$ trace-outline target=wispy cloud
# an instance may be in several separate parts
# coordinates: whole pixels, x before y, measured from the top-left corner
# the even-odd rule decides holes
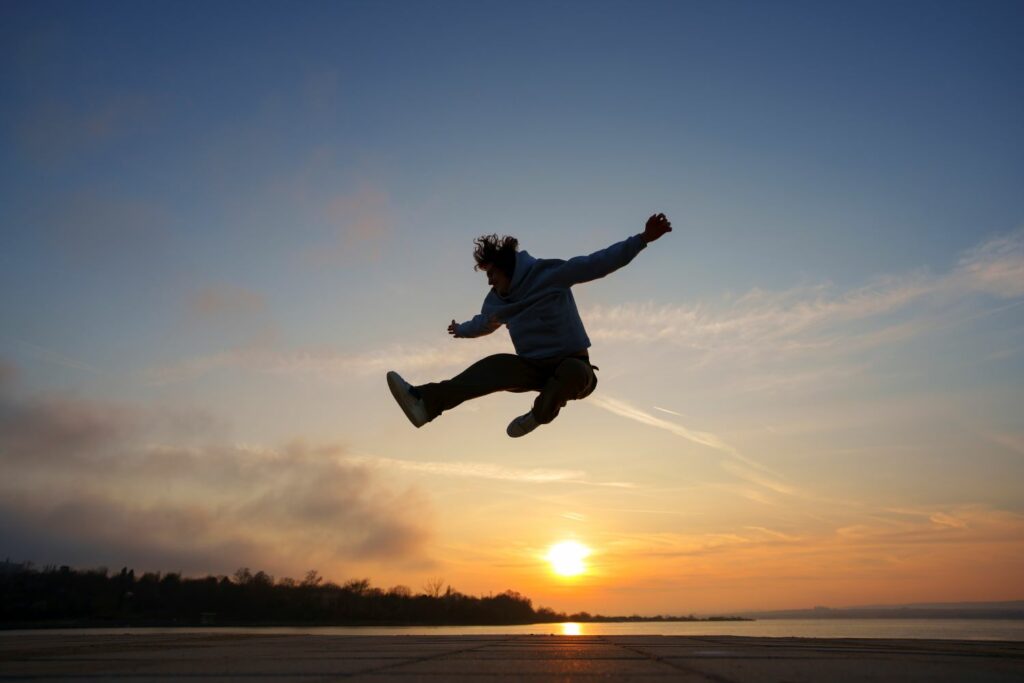
[[[716,561],[706,564],[723,576],[737,572],[743,575],[755,566],[759,572],[769,568],[777,577],[789,574],[816,576],[835,571],[844,576],[854,576],[863,581],[895,571],[910,576],[931,576],[918,565],[969,552],[973,548],[985,547],[1006,561],[1018,552],[1024,519],[1020,514],[980,504],[971,504],[924,511],[877,510],[840,521],[838,525],[815,529],[805,527],[800,533],[754,525],[695,533],[656,533],[624,534],[609,541],[609,553],[643,563],[644,558],[660,561],[675,559],[691,561],[695,558],[714,557]],[[701,565],[688,564],[689,571],[699,573]],[[652,566],[649,571],[661,572]]]
[[[1,341],[5,341],[15,350],[40,361],[62,367],[86,372],[94,374],[100,374],[101,370],[94,366],[81,360],[52,349],[21,339],[8,338]]]
[[[764,534],[770,537],[776,538],[783,541],[794,542],[799,540],[798,536],[759,526],[747,526],[746,529]]]
[[[318,266],[354,258],[380,258],[382,248],[394,231],[394,214],[388,194],[380,188],[369,184],[364,184],[351,193],[336,195],[326,200],[323,209],[323,219],[332,232],[332,242],[318,245],[307,252],[308,260]]]
[[[293,350],[263,347],[242,347],[208,355],[194,357],[174,364],[147,369],[143,375],[146,382],[156,384],[165,384],[193,379],[219,370],[234,369],[250,372],[335,380],[354,376],[368,376],[396,369],[416,383],[416,376],[463,367],[483,355],[509,350],[510,345],[507,340],[495,336],[471,345],[449,340],[444,343],[411,347],[404,345],[392,345],[372,351],[349,353],[326,350]]]
[[[656,410],[668,414],[678,417],[686,417],[682,414],[673,410],[657,406],[651,406]]]
[[[978,542],[982,541],[995,542],[1008,541],[1019,544],[1024,528],[1024,517],[1011,511],[999,509],[987,504],[973,503],[941,507],[892,507],[873,514],[863,520],[836,529],[837,536],[845,540],[874,545],[940,544]]]
[[[992,239],[964,253],[952,270],[941,277],[922,271],[900,276],[881,277],[845,292],[826,284],[775,291],[756,289],[718,306],[707,303],[657,306],[643,303],[592,307],[583,313],[592,338],[610,346],[619,343],[671,345],[686,352],[679,360],[693,367],[724,366],[743,369],[742,377],[730,379],[738,390],[754,391],[843,380],[857,375],[863,363],[838,362],[854,354],[907,343],[918,336],[1020,303],[1012,300],[1024,295],[1019,275],[1024,271],[1024,229]],[[318,349],[242,347],[190,358],[146,372],[147,381],[164,383],[186,380],[220,369],[233,368],[253,372],[328,378],[373,374],[396,368],[411,372],[435,373],[460,368],[483,355],[510,350],[505,334],[475,340],[473,345],[450,343],[418,345],[390,344],[376,350],[347,352]],[[728,450],[716,437],[646,415],[611,401],[603,407],[719,450]],[[990,305],[972,306],[967,317],[958,305],[971,296],[997,297]],[[783,365],[799,359],[800,369]],[[676,414],[659,406],[658,411]]]
[[[986,292],[1002,298],[1014,298],[1024,296],[1024,228],[1012,233],[995,237],[969,250],[961,257],[953,274],[949,279],[948,286],[965,290]]]
[[[801,495],[797,488],[782,481],[780,477],[771,473],[764,467],[735,453],[738,462],[727,461],[722,463],[722,467],[744,480],[780,495],[791,496]]]
[[[693,430],[679,424],[656,417],[624,401],[601,395],[596,395],[588,399],[590,403],[619,416],[653,427],[667,431],[695,443],[729,454],[735,454],[736,450],[731,446],[712,433]]]
[[[776,578],[774,593],[762,606],[792,607],[803,604],[848,604],[858,599],[849,592],[852,581],[868,600],[902,602],[914,600],[916,590],[922,595],[973,595],[977,599],[1012,596],[1016,589],[1024,515],[984,504],[963,504],[931,508],[847,510],[832,522],[824,525],[801,524],[796,532],[790,524],[783,527],[751,525],[730,526],[693,533],[652,533],[624,534],[608,539],[604,560],[612,565],[629,561],[634,569],[628,583],[647,586],[666,580],[683,592],[695,591],[693,598],[716,591],[722,593],[716,602],[752,609],[758,604],[737,604],[727,596],[737,587],[766,574]],[[974,585],[980,588],[959,593],[959,586]],[[685,588],[678,587],[680,573],[686,576]],[[986,563],[972,559],[984,555]]]
[[[785,368],[767,372],[752,369],[741,376],[730,380],[730,387],[737,391],[754,392],[785,392],[801,387],[831,385],[835,386],[856,380],[870,369],[870,365],[866,363],[852,363],[847,365],[840,365],[802,369]]]
[[[569,470],[542,468],[513,468],[490,463],[447,461],[417,461],[365,456],[351,456],[347,460],[356,464],[380,468],[390,468],[439,476],[477,478],[525,483],[544,484],[562,483],[621,488],[632,488],[634,484],[627,482],[596,482],[588,479],[586,472],[579,470]]]
[[[673,344],[697,353],[703,362],[723,360],[738,362],[818,353],[832,355],[905,341],[936,326],[936,320],[948,318],[958,321],[955,306],[969,297],[984,295],[1005,299],[1024,297],[1024,229],[993,238],[965,252],[952,270],[939,277],[924,271],[898,276],[879,277],[866,285],[842,292],[827,283],[774,292],[757,288],[721,306],[703,303],[681,306],[676,305],[630,304],[592,307],[585,313],[593,338],[614,342]]]
[[[690,429],[678,423],[657,417],[624,401],[603,395],[597,395],[588,399],[592,404],[619,416],[675,435],[718,452],[725,456],[720,465],[733,475],[763,490],[751,490],[747,487],[737,491],[738,495],[763,503],[772,503],[771,499],[764,494],[764,490],[780,495],[789,496],[801,495],[797,488],[784,482],[781,476],[772,472],[765,466],[744,455],[736,448],[714,434]]]
[[[1024,455],[1024,433],[1011,431],[984,431],[979,434],[982,438],[997,444],[1020,455]]]

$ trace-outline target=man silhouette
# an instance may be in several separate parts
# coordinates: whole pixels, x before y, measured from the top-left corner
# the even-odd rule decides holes
[[[506,430],[509,437],[521,437],[542,424],[550,423],[569,400],[586,398],[596,387],[597,379],[587,350],[591,345],[578,312],[570,287],[603,277],[628,264],[645,246],[673,229],[665,214],[653,214],[647,221],[643,232],[595,253],[564,260],[534,258],[525,251],[517,251],[518,239],[508,236],[486,235],[474,240],[476,268],[485,272],[491,289],[485,297],[480,315],[460,324],[453,319],[447,332],[458,339],[488,335],[502,325],[507,325],[516,353],[490,355],[448,380],[411,387],[396,371],[387,372],[387,382],[392,394],[412,424],[418,428],[465,401],[498,391],[539,392],[530,411],[512,420]]]

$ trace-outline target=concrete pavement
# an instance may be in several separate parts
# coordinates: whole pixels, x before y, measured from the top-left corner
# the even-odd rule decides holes
[[[725,683],[826,681],[832,683],[851,681],[1011,681],[1024,682],[1024,643],[957,641],[764,638],[713,636],[350,636],[209,634],[87,635],[6,635],[0,634],[0,680],[55,681],[335,681],[400,682],[487,681],[683,681]]]

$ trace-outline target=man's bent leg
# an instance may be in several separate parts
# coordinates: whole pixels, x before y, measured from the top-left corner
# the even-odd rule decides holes
[[[513,354],[497,354],[481,359],[453,378],[440,382],[421,385],[414,388],[424,400],[430,420],[468,400],[499,391],[539,391],[544,388],[547,377],[537,363]]]
[[[588,393],[596,379],[593,369],[587,361],[579,358],[566,358],[557,367],[554,373],[545,384],[540,394],[535,401],[532,411],[539,424],[545,424],[549,423],[556,418],[560,410],[570,400],[581,398]]]

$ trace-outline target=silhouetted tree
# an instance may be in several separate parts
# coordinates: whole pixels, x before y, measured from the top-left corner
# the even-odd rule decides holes
[[[445,583],[444,578],[431,578],[426,581],[423,587],[425,595],[432,598],[438,598],[442,593]]]
[[[503,624],[566,621],[566,615],[545,607],[534,610],[530,599],[512,590],[480,597],[463,594],[439,578],[428,581],[423,593],[415,595],[407,586],[397,585],[385,591],[372,585],[369,579],[352,579],[340,584],[324,580],[315,570],[308,571],[301,582],[286,577],[275,583],[272,575],[242,567],[231,576],[183,577],[180,572],[146,572],[137,579],[134,570],[125,567],[112,576],[106,568],[75,570],[67,566],[49,565],[38,571],[29,563],[15,564],[7,561],[0,572],[0,626],[43,623],[156,624],[262,624],[285,623],[331,624]],[[597,621],[614,619],[579,611],[570,618],[576,621]]]

